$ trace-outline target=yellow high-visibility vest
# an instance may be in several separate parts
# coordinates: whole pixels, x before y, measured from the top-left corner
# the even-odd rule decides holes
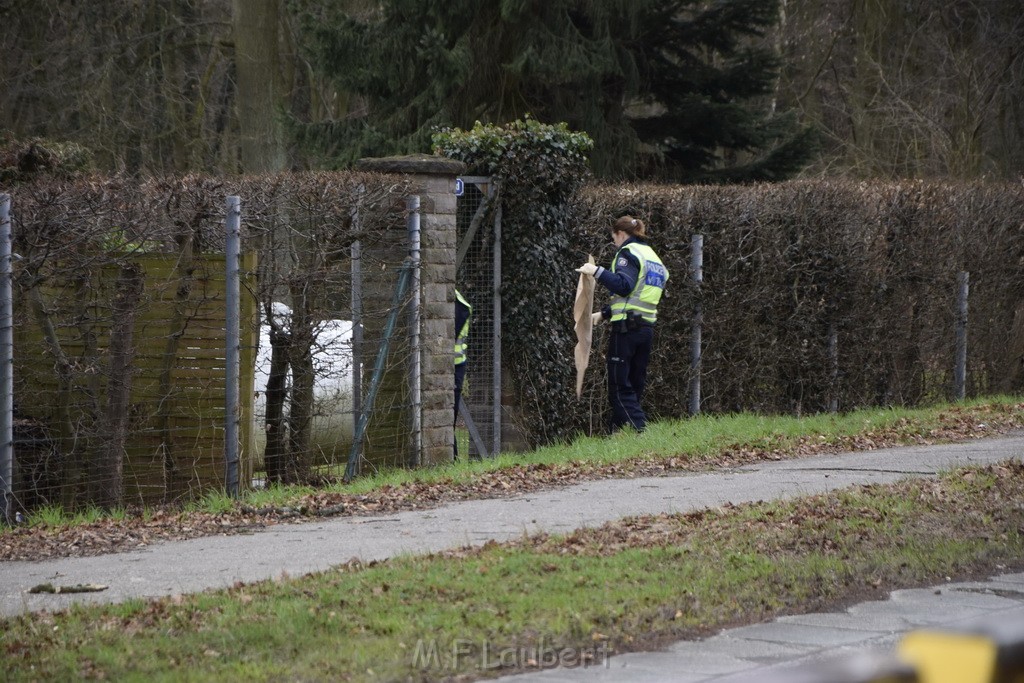
[[[613,296],[611,302],[611,322],[625,320],[629,312],[638,312],[646,322],[655,323],[657,316],[657,307],[670,275],[661,260],[650,246],[637,242],[633,242],[621,247],[613,262],[611,270],[614,274],[622,250],[627,250],[636,257],[640,264],[640,270],[633,291],[627,296]]]
[[[458,301],[467,307],[469,314],[461,330],[458,331],[454,347],[455,359],[454,364],[459,365],[467,362],[467,355],[466,353],[470,322],[470,318],[472,314],[472,306],[468,303],[456,288],[455,293]]]

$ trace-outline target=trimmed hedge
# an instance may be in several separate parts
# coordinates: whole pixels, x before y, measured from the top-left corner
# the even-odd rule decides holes
[[[583,185],[589,139],[562,126],[545,126],[529,119],[502,128],[478,125],[472,131],[446,130],[435,136],[435,150],[500,179],[503,205],[503,300],[504,362],[513,372],[519,421],[533,445],[565,439],[580,431],[600,432],[607,418],[604,355],[607,327],[600,327],[582,402],[573,395],[572,309],[577,267],[591,252],[606,265],[614,252],[607,233],[617,216],[628,213],[642,218],[672,277],[662,305],[645,406],[654,419],[687,415],[691,375],[689,350],[693,312],[699,300],[703,312],[702,411],[710,412],[804,413],[878,405],[912,405],[950,397],[954,362],[956,276],[962,270],[970,272],[968,394],[1024,390],[1024,188],[1020,184],[878,183],[820,180],[738,186]],[[704,234],[704,283],[698,292],[689,277],[692,235]]]
[[[645,220],[652,243],[673,275],[659,311],[659,327],[645,405],[654,417],[675,417],[687,414],[692,311],[700,296],[703,309],[702,410],[709,412],[751,411],[793,413],[824,411],[835,397],[840,410],[876,405],[910,405],[950,397],[954,359],[956,276],[961,269],[970,272],[970,304],[968,328],[968,391],[970,395],[1024,390],[1024,186],[1018,184],[874,183],[827,180],[744,186],[589,185],[576,197],[573,245],[578,259],[592,252],[605,264],[613,254],[607,231],[616,217],[627,212]],[[699,293],[691,282],[689,270],[692,234],[704,234],[704,282]],[[587,382],[594,424],[604,409],[604,372],[599,363]],[[830,327],[836,331],[839,375],[834,382],[827,349]],[[571,362],[571,348],[566,348],[563,362]]]
[[[581,431],[601,431],[607,410],[601,326],[582,402],[574,397],[572,309],[577,267],[590,252],[606,265],[614,251],[607,234],[614,219],[626,212],[642,218],[672,277],[662,305],[645,406],[653,418],[685,416],[689,403],[691,315],[699,296],[703,309],[702,410],[800,413],[826,410],[834,399],[841,410],[874,405],[913,405],[951,396],[957,272],[970,271],[971,287],[968,333],[968,394],[1024,391],[1024,188],[1021,184],[877,183],[819,180],[744,186],[584,185],[587,136],[526,120],[504,130],[484,128],[447,139],[447,154],[478,162],[475,172],[493,172],[502,179],[505,365],[516,370],[519,418],[533,445],[568,438]],[[278,248],[267,239],[281,211],[316,233],[318,263],[301,271],[319,285],[309,311],[310,320],[335,297],[344,300],[344,251],[353,239],[384,242],[406,189],[393,178],[363,174],[291,174],[240,179],[183,178],[136,183],[119,178],[35,183],[14,188],[15,251],[20,254],[18,287],[41,277],[58,262],[86,268],[111,257],[111,246],[175,252],[188,234],[201,252],[221,248],[224,195],[243,195],[247,238],[261,247],[260,299],[268,303],[280,289],[295,287],[294,274],[270,268]],[[689,281],[690,249],[694,233],[704,234],[704,283],[699,293]],[[835,376],[828,352],[830,329],[835,331],[838,361]],[[363,224],[351,224],[357,208]]]

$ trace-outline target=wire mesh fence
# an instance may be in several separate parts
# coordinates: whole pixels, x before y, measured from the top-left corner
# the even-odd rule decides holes
[[[309,482],[340,475],[351,456],[368,468],[407,464],[411,439],[408,322],[391,311],[408,308],[409,291],[393,300],[399,267],[408,255],[403,182],[351,175],[242,179],[232,186],[196,178],[131,185],[117,181],[20,187],[13,201],[12,334],[15,349],[11,473],[0,472],[13,508],[145,505],[191,499],[225,485],[225,451],[227,348],[224,192],[234,190],[243,196],[238,345],[241,353],[239,442],[242,486],[267,482]],[[361,445],[353,443],[353,427],[360,409],[360,386],[375,381],[377,402]],[[388,334],[389,349],[375,377],[364,377]],[[387,331],[385,322],[396,316],[401,321]]]
[[[457,201],[457,250],[456,286],[472,307],[467,354],[468,364],[462,399],[465,410],[460,413],[460,421],[467,431],[468,456],[475,460],[501,451],[501,320],[500,297],[501,270],[500,213],[497,189],[488,177],[468,177],[462,179],[462,192]]]
[[[440,264],[417,280],[410,184],[394,175],[295,174],[227,180],[194,177],[133,182],[121,179],[41,183],[16,187],[10,203],[11,256],[0,258],[10,268],[13,389],[0,397],[14,402],[7,455],[0,449],[0,493],[15,495],[10,508],[140,505],[188,500],[225,486],[228,354],[225,195],[241,196],[239,439],[241,486],[317,482],[418,463],[423,398],[418,394],[418,368],[445,375],[451,356],[421,357],[420,291],[434,292],[432,337],[450,333],[437,311],[451,282],[450,242],[429,247]],[[799,183],[765,188],[593,188],[581,210],[580,250],[608,262],[607,219],[627,210],[651,216],[659,253],[675,275],[659,316],[660,343],[651,380],[655,417],[685,416],[690,404],[692,313],[700,303],[704,320],[699,407],[705,411],[813,412],[868,405],[907,405],[948,397],[953,383],[961,396],[1021,387],[1024,243],[1019,228],[1020,188],[836,187]],[[490,457],[503,446],[502,397],[501,205],[496,186],[488,178],[463,178],[455,207],[455,285],[472,306],[462,429],[469,457]],[[687,284],[694,235],[707,236],[702,287]],[[605,393],[599,365],[584,389],[596,432]],[[971,305],[956,303],[956,277],[969,272]],[[0,348],[7,328],[0,319]]]
[[[289,216],[285,227],[275,222],[254,226],[253,237],[260,256],[258,297],[262,308],[256,368],[257,402],[255,409],[257,460],[268,481],[292,482],[341,477],[355,448],[356,471],[408,465],[413,426],[409,419],[412,403],[409,384],[410,326],[407,315],[391,315],[393,311],[409,312],[412,292],[408,287],[397,293],[401,270],[409,250],[402,197],[394,197],[382,215],[372,217],[352,207],[341,224],[322,218],[323,207],[317,204],[276,207]],[[360,444],[353,441],[360,414],[371,411]],[[374,406],[363,405],[369,390],[373,390]],[[377,361],[380,349],[386,345],[386,352]]]
[[[21,195],[13,210],[13,303],[15,452],[16,476],[24,508],[44,504],[112,506],[173,500],[223,482],[225,355],[223,208],[195,194],[177,194],[171,186],[151,186],[146,194],[129,188],[81,185],[74,188],[40,187]],[[160,215],[179,219],[161,224]]]

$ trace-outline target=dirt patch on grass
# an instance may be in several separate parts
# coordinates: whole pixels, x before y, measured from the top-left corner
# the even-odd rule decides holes
[[[990,437],[1024,429],[1024,404],[957,407],[940,413],[937,427],[906,419],[888,428],[826,440],[818,437],[767,438],[755,443],[727,445],[714,454],[698,457],[685,453],[652,454],[611,464],[598,464],[584,460],[555,465],[527,463],[480,474],[466,481],[413,482],[397,486],[385,486],[360,496],[339,491],[320,491],[301,497],[288,507],[253,508],[244,504],[227,513],[185,512],[169,506],[144,513],[133,509],[122,519],[108,519],[69,527],[51,528],[37,523],[0,532],[0,561],[31,560],[125,552],[158,542],[207,536],[251,533],[275,524],[301,522],[329,516],[366,516],[429,508],[456,501],[513,496],[601,479],[658,476],[731,467],[764,461],[842,453],[908,445],[925,445]]]

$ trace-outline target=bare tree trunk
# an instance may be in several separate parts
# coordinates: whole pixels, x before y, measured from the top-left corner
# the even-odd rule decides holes
[[[886,18],[884,2],[877,0],[853,0],[853,22],[856,38],[856,56],[854,62],[854,79],[849,91],[850,101],[852,166],[858,175],[871,176],[879,171],[877,156],[875,152],[878,136],[875,110],[879,93],[877,70],[880,58],[880,45],[884,39]]]
[[[287,478],[286,469],[286,424],[283,416],[285,403],[287,396],[287,375],[289,363],[290,335],[275,329],[272,325],[270,334],[271,354],[271,361],[265,393],[266,401],[266,415],[265,419],[266,443],[264,454],[264,463],[268,483],[285,483]]]
[[[80,481],[78,485],[79,493],[84,496],[87,504],[94,504],[97,491],[97,478],[101,476],[98,472],[106,442],[104,433],[99,429],[101,416],[102,374],[100,370],[100,352],[97,331],[99,313],[94,301],[80,306],[76,313],[75,322],[82,345],[82,350],[73,364],[76,370],[76,377],[73,397],[77,414],[75,438],[78,442]],[[81,302],[91,302],[98,283],[92,280],[96,274],[81,273],[75,280],[75,299]]]
[[[1000,391],[1010,393],[1017,393],[1024,390],[1024,301],[1016,306],[1010,337],[1012,341],[1008,354],[1008,371],[1002,380],[997,385]]]
[[[173,371],[178,361],[179,342],[189,322],[188,307],[195,279],[194,274],[195,267],[194,240],[190,232],[179,236],[180,255],[174,268],[178,278],[172,319],[168,323],[166,341],[159,381],[160,408],[157,418],[157,429],[160,437],[164,476],[164,499],[171,502],[184,492],[183,472],[178,467],[176,438],[172,424],[173,390]]]
[[[116,293],[112,307],[113,319],[108,350],[110,358],[105,423],[101,435],[106,439],[91,479],[91,502],[107,509],[111,509],[121,504],[123,493],[123,467],[128,427],[134,356],[133,335],[136,315],[144,287],[142,268],[136,264],[128,264],[123,267],[116,286]]]
[[[47,311],[42,293],[38,286],[33,285],[27,292],[33,316],[43,332],[45,342],[54,359],[54,366],[58,379],[58,393],[56,409],[58,425],[58,442],[57,446],[59,467],[58,476],[61,487],[61,502],[68,509],[74,508],[77,497],[77,487],[81,473],[81,464],[75,447],[77,442],[75,429],[71,414],[71,409],[73,385],[71,364],[61,345],[53,320]]]
[[[240,151],[242,171],[252,173],[284,170],[285,162],[281,116],[282,96],[279,46],[280,0],[233,0],[232,6],[237,84],[237,108],[240,131]]]
[[[309,312],[310,304],[303,286],[292,287],[292,298],[291,339],[289,359],[292,371],[292,386],[289,417],[289,482],[294,483],[305,483],[310,479],[312,462],[311,451],[311,432],[314,396],[314,370],[312,361],[313,333]]]
[[[196,20],[193,7],[187,2],[175,0],[168,9],[163,9],[155,19],[157,34],[162,36],[158,48],[163,88],[158,95],[162,105],[163,114],[170,123],[170,149],[171,163],[176,172],[183,173],[201,163],[195,152],[202,138],[202,132],[197,124],[192,110],[202,110],[204,97],[200,96],[190,99],[183,96],[187,91],[186,84],[191,74],[196,74],[197,65],[192,62],[190,51],[179,49],[179,37],[173,29],[173,22],[191,26]]]

